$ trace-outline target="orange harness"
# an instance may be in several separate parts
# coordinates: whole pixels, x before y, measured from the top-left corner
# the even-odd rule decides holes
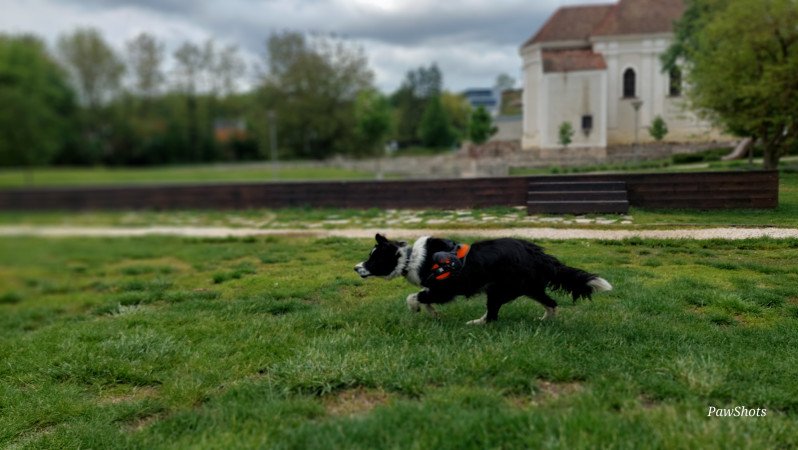
[[[470,244],[459,244],[450,252],[438,252],[433,255],[433,262],[431,278],[439,281],[444,280],[458,273],[462,269],[465,264],[465,260],[470,250]]]

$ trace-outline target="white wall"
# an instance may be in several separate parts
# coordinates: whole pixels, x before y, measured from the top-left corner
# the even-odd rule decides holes
[[[543,74],[543,81],[546,93],[542,103],[546,106],[547,111],[545,123],[539,123],[542,131],[540,148],[556,148],[561,147],[559,140],[559,128],[563,122],[570,122],[575,132],[570,147],[606,147],[606,73],[602,70],[597,71],[586,71]],[[582,132],[581,125],[583,115],[593,115],[593,128],[587,135]]]

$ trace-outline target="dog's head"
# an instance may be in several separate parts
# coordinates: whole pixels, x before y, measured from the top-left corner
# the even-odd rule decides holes
[[[407,244],[402,241],[393,241],[380,234],[375,234],[376,244],[373,248],[367,260],[355,265],[354,270],[363,278],[371,276],[376,276],[390,279],[401,274],[403,267],[407,262],[405,258],[407,250]]]

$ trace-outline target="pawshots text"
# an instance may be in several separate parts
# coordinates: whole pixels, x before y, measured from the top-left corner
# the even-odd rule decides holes
[[[717,408],[713,406],[709,406],[707,417],[767,417],[767,409],[765,408],[750,409],[744,406],[739,406],[732,408]]]

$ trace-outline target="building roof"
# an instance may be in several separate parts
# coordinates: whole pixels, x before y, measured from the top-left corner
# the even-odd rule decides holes
[[[673,22],[681,17],[684,10],[684,0],[620,0],[613,4],[574,6],[559,8],[544,24],[533,37],[524,43],[523,47],[535,44],[568,41],[589,41],[590,37],[671,32],[673,28]]]
[[[591,70],[601,70],[606,69],[606,63],[602,55],[595,53],[589,48],[583,49],[542,50],[543,69],[543,73],[558,72],[584,71]]]
[[[608,36],[638,34],[666,33],[673,31],[673,23],[681,17],[685,8],[683,0],[620,0],[593,31],[591,36]]]
[[[606,5],[572,6],[559,8],[544,24],[536,34],[526,42],[524,46],[545,42],[581,40],[587,42],[592,32],[615,6],[614,4],[604,4]]]

